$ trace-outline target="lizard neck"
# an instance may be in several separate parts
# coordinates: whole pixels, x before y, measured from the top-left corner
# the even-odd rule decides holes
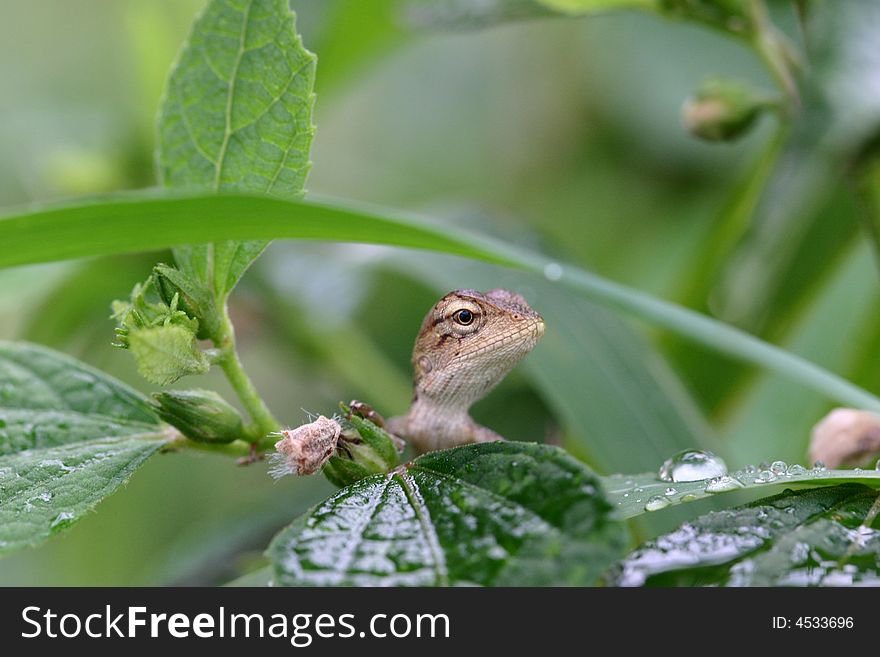
[[[467,407],[460,404],[444,403],[424,397],[415,397],[406,416],[406,435],[418,450],[422,452],[462,443],[468,442],[476,424],[467,412]]]

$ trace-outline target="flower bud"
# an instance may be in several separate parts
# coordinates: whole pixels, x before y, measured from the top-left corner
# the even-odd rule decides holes
[[[220,322],[213,296],[209,290],[200,282],[194,281],[176,268],[160,263],[154,267],[153,271],[156,289],[163,302],[169,306],[174,304],[175,295],[177,295],[176,310],[180,310],[190,317],[198,320],[198,327],[197,338],[202,339],[209,339],[216,335]]]
[[[333,483],[339,486],[345,486],[371,475],[390,471],[399,464],[400,441],[380,427],[359,415],[351,414],[342,421],[343,427],[335,454],[331,456],[324,468],[324,474]]]
[[[684,126],[693,136],[710,141],[731,141],[743,135],[753,124],[761,112],[771,104],[766,97],[759,96],[755,91],[743,84],[723,80],[713,79],[704,83],[691,98],[685,101],[682,110],[682,118]]]
[[[154,393],[155,406],[158,414],[165,421],[180,430],[186,437],[198,442],[227,443],[241,437],[243,430],[243,421],[238,411],[214,391],[195,389],[193,390],[173,390]]]
[[[880,451],[880,416],[864,411],[848,408],[837,408],[832,411],[813,427],[809,452],[811,461],[823,461],[828,468],[835,468],[841,465],[858,465],[867,463],[874,459]]]
[[[343,427],[335,420],[320,415],[315,421],[293,429],[279,431],[281,439],[275,443],[276,453],[270,456],[271,467],[270,474],[277,478],[288,474],[299,475],[308,475],[317,472],[327,461],[336,449]]]

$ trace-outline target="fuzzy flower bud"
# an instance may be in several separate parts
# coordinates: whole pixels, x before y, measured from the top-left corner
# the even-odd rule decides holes
[[[299,475],[308,475],[317,472],[335,452],[343,427],[335,420],[320,415],[316,420],[293,429],[284,430],[280,432],[281,439],[275,443],[276,453],[270,456],[270,473],[275,479],[288,474]]]

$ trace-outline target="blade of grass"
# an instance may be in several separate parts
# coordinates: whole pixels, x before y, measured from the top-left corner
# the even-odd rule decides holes
[[[814,389],[843,404],[880,411],[880,399],[831,372],[731,326],[570,265],[562,265],[542,255],[485,236],[392,211],[328,199],[297,201],[245,194],[196,195],[164,195],[139,193],[76,201],[67,204],[10,214],[0,220],[0,266],[166,248],[173,245],[230,239],[288,238],[385,244],[448,253],[537,273],[598,303],[635,316],[679,334],[729,356],[772,370]]]

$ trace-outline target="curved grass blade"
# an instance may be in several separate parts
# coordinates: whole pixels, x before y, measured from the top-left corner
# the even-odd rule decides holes
[[[173,245],[208,241],[283,238],[361,242],[430,250],[468,257],[537,273],[606,307],[634,315],[732,357],[774,371],[814,389],[843,404],[880,412],[880,399],[831,372],[731,326],[570,265],[563,265],[541,255],[488,237],[400,213],[327,200],[292,201],[263,196],[239,194],[166,196],[131,194],[84,201],[5,216],[0,221],[0,240],[5,247],[0,254],[0,266],[87,256],[165,248]],[[252,218],[247,222],[240,221],[243,212]]]

